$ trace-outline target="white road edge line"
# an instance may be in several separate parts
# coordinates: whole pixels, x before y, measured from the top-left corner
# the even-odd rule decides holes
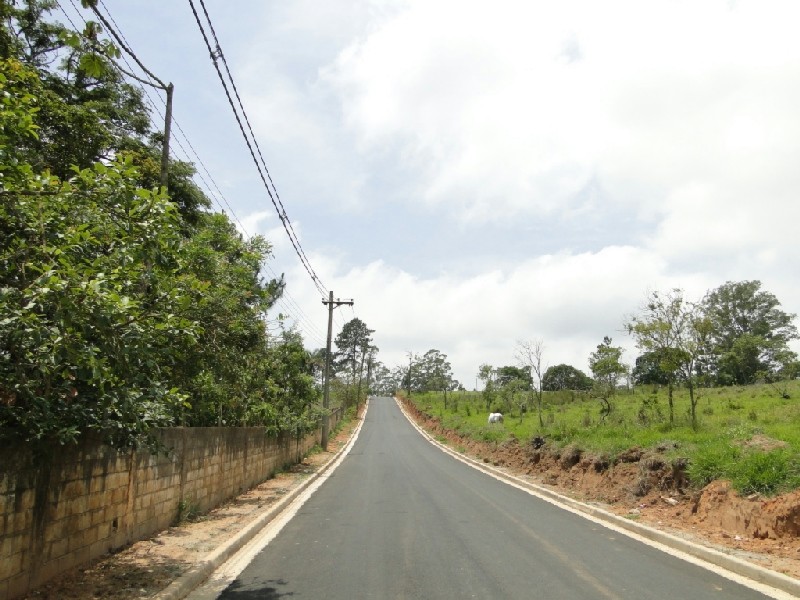
[[[597,507],[589,505],[481,463],[461,454],[442,444],[416,423],[396,397],[395,402],[411,425],[433,445],[465,464],[490,476],[560,508],[675,557],[705,569],[777,600],[794,600],[800,597],[800,581],[785,575],[710,548],[705,547],[662,531],[623,518]]]
[[[263,549],[272,541],[297,513],[304,504],[327,480],[330,476],[349,454],[359,435],[367,414],[369,403],[368,399],[364,413],[350,440],[333,463],[309,485],[290,503],[234,554],[214,571],[203,584],[190,593],[187,597],[191,600],[214,600],[230,585],[255,557]]]

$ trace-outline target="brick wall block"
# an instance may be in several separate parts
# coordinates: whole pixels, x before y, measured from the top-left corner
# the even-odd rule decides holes
[[[0,561],[0,580],[8,579],[21,572],[22,562],[22,553],[18,552]]]
[[[98,524],[94,527],[96,532],[95,537],[101,540],[106,540],[111,537],[112,533],[112,522],[103,522]]]
[[[98,509],[92,510],[88,513],[90,516],[90,525],[95,526],[99,524],[108,520],[107,516],[108,510],[107,508],[100,508]]]
[[[65,500],[70,500],[84,496],[87,492],[86,485],[83,480],[74,480],[69,482],[62,488],[61,497]]]
[[[57,521],[49,523],[45,529],[44,538],[45,543],[56,541],[60,539],[68,537],[67,533],[65,530],[66,519],[62,519]]]
[[[112,492],[104,490],[104,491],[91,494],[87,498],[87,511],[96,511],[101,510],[107,506],[112,500]]]
[[[68,501],[62,501],[58,504],[65,504],[66,515],[71,516],[78,514],[81,514],[89,510],[89,496],[82,496],[80,497],[74,498]]]
[[[19,497],[19,507],[22,512],[29,511],[33,509],[35,498],[35,491],[30,489],[26,489],[16,493]]]
[[[27,573],[20,573],[19,575],[13,576],[5,581],[6,587],[6,596],[0,596],[6,598],[14,598],[23,594],[29,590],[29,579]],[[0,590],[2,590],[1,586]]]
[[[68,539],[63,538],[52,542],[49,544],[48,557],[50,559],[56,559],[61,557],[65,555],[68,551]]]
[[[29,545],[29,537],[26,532],[25,534],[19,534],[7,536],[4,539],[7,543],[4,551],[2,555],[4,557],[11,556],[19,552],[23,553],[23,560],[24,558],[24,553],[27,549]]]
[[[122,487],[118,487],[110,491],[110,495],[108,494],[105,495],[107,504],[115,505],[127,501],[128,488],[127,485]]]

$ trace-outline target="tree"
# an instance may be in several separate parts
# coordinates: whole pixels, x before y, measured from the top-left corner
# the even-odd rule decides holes
[[[411,391],[410,387],[409,366],[407,365],[396,365],[392,371],[392,377],[397,383],[397,389],[405,388],[408,395],[410,398]]]
[[[47,170],[61,179],[70,178],[73,165],[83,170],[99,160],[110,160],[121,150],[145,145],[150,131],[149,117],[139,89],[126,83],[119,70],[114,67],[112,59],[119,57],[119,52],[113,44],[101,38],[102,28],[90,20],[82,32],[73,32],[47,16],[58,4],[51,0],[24,0],[19,7],[4,0],[4,26],[9,34],[2,46],[3,57],[17,59],[37,72],[40,85],[37,94],[39,135],[18,148],[20,159],[30,164],[37,171]]]
[[[636,338],[638,347],[648,352],[648,360],[657,362],[658,369],[667,383],[669,392],[670,423],[674,422],[673,388],[676,380],[681,379],[686,382],[690,398],[690,412],[693,426],[697,426],[695,383],[698,376],[698,364],[707,351],[709,335],[711,328],[710,322],[703,314],[699,305],[688,302],[684,299],[682,290],[674,289],[666,294],[652,293],[640,315],[631,317],[626,324],[626,330]]]
[[[582,391],[591,389],[593,384],[592,379],[578,369],[570,365],[564,364],[549,367],[545,372],[542,379],[542,386],[545,391],[556,391],[567,390]]]
[[[520,420],[522,420],[527,410],[531,407],[532,403],[529,397],[532,393],[532,382],[529,368],[511,365],[496,368],[494,371],[494,384],[498,390],[503,403],[503,410],[510,413],[513,406],[517,407],[519,411]]]
[[[115,62],[121,55],[113,43],[102,38],[103,27],[89,20],[81,32],[71,31],[47,15],[59,4],[51,0],[22,0],[19,7],[6,1],[2,2],[6,37],[0,41],[1,56],[16,57],[38,73],[38,85],[36,91],[39,135],[16,146],[19,157],[38,171],[46,170],[62,179],[70,177],[73,166],[87,168],[97,161],[106,161],[122,155],[130,158],[139,171],[139,185],[146,189],[159,187],[163,133],[159,130],[153,133],[142,90],[126,82]],[[169,194],[183,218],[185,228],[194,226],[202,212],[210,206],[209,200],[191,180],[195,170],[191,164],[170,159],[168,177]]]
[[[491,405],[495,396],[495,370],[490,364],[482,364],[479,366],[478,377],[484,384],[484,389],[482,393],[486,406],[486,410],[491,410]]]
[[[277,343],[270,346],[266,353],[263,368],[268,377],[266,390],[261,402],[249,402],[247,422],[263,423],[271,433],[288,432],[298,437],[317,426],[322,415],[321,398],[321,389],[314,383],[312,360],[311,354],[304,348],[300,334],[293,330],[283,330],[280,335]]]
[[[118,447],[146,441],[152,426],[175,424],[262,424],[273,430],[295,430],[314,419],[313,375],[298,334],[289,331],[272,340],[266,333],[266,313],[282,292],[283,280],[264,281],[259,275],[271,250],[260,236],[245,241],[225,216],[203,212],[210,202],[191,181],[193,165],[173,162],[169,177],[169,196],[159,188],[158,134],[150,136],[149,117],[141,102],[141,91],[126,84],[110,62],[117,50],[99,38],[100,28],[91,22],[80,35],[44,18],[57,4],[49,0],[0,1],[0,280],[0,436],[50,445],[71,442],[88,433]]]
[[[542,381],[544,372],[544,368],[542,364],[544,348],[543,340],[536,340],[534,341],[518,341],[516,355],[518,361],[522,368],[526,370],[529,375],[530,386],[529,387],[531,401],[535,398],[539,423],[540,427],[544,426],[542,413],[543,407],[543,385]]]
[[[735,384],[743,385],[753,383],[761,376],[776,375],[788,364],[797,359],[797,355],[788,348],[789,341],[798,338],[798,330],[794,323],[796,315],[787,313],[780,309],[780,303],[774,295],[761,289],[761,281],[728,282],[707,294],[701,303],[703,311],[710,324],[711,359],[709,367],[717,382],[724,385]]]
[[[48,135],[42,108],[45,102],[64,102],[63,98],[48,96],[43,73],[7,55],[19,49],[16,41],[5,45],[6,57],[0,60],[0,120],[0,174],[3,187],[0,201],[0,435],[44,447],[73,442],[88,433],[116,447],[148,442],[151,427],[169,424],[188,398],[173,382],[174,358],[196,342],[200,326],[185,315],[197,290],[178,282],[181,265],[181,217],[165,194],[138,187],[139,173],[125,157],[70,170],[62,181],[40,166],[32,149]]]
[[[524,366],[504,366],[496,368],[496,383],[502,387],[515,380],[523,382],[523,389],[529,389],[531,378],[530,369]]]
[[[674,388],[675,382],[688,358],[686,349],[691,337],[691,330],[694,314],[692,306],[685,301],[682,290],[674,289],[667,293],[652,292],[638,315],[631,316],[624,325],[627,332],[635,337],[637,346],[650,354],[650,358],[657,360],[657,367],[668,387],[668,398],[670,423],[674,423]]]
[[[595,394],[602,404],[601,415],[604,419],[612,411],[611,399],[616,392],[618,381],[628,373],[628,367],[621,363],[622,348],[611,346],[612,338],[605,336],[602,343],[597,346],[596,351],[590,354],[589,363],[595,382],[593,388]]]
[[[317,386],[321,388],[324,386],[324,374],[326,359],[327,349],[323,347],[317,349],[312,352],[310,357],[312,372]]]
[[[430,391],[442,391],[444,395],[444,404],[447,409],[447,391],[453,389],[452,367],[447,359],[446,355],[435,349],[430,349],[419,360],[415,366],[417,386],[418,390],[423,392]]]
[[[670,376],[662,370],[661,364],[662,362],[661,353],[657,351],[647,351],[636,358],[634,367],[632,372],[632,376],[634,385],[668,385],[670,380]]]
[[[209,213],[199,217],[192,237],[182,242],[182,268],[180,281],[187,287],[199,290],[184,312],[188,317],[202,325],[202,331],[196,344],[182,354],[175,364],[175,383],[191,395],[191,409],[183,411],[181,421],[187,425],[216,426],[253,424],[249,404],[263,402],[264,391],[270,384],[267,368],[263,363],[269,342],[264,324],[267,312],[281,296],[284,288],[283,280],[262,280],[260,273],[271,254],[271,246],[262,236],[254,236],[245,241],[226,215]]]
[[[364,369],[367,359],[373,348],[371,335],[375,331],[368,328],[364,322],[356,317],[345,324],[334,340],[338,351],[334,353],[333,369],[335,373],[347,375],[349,385],[355,393],[355,403],[360,403]]]
[[[500,388],[499,393],[503,401],[504,411],[511,413],[514,406],[518,411],[520,421],[521,423],[530,403],[528,396],[525,392],[530,393],[530,387],[529,383],[521,379],[513,379],[508,381]]]
[[[399,382],[394,373],[378,360],[373,366],[372,375],[372,380],[370,388],[371,393],[386,395],[394,395],[399,386]]]
[[[0,203],[0,370],[0,428],[5,436],[40,443],[69,443],[90,431],[113,446],[128,446],[145,440],[150,427],[172,423],[177,408],[187,397],[173,385],[171,368],[175,355],[192,346],[199,333],[199,324],[185,317],[195,291],[177,284],[180,259],[179,219],[173,204],[162,194],[137,188],[135,169],[121,161],[78,171],[67,183],[34,172],[27,166],[5,181]]]

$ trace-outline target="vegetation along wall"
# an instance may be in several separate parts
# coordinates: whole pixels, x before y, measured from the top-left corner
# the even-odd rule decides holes
[[[174,523],[184,507],[203,512],[272,476],[285,465],[296,462],[320,440],[320,429],[303,437],[267,437],[264,428],[167,428],[156,431],[156,436],[171,452],[155,455],[146,450],[118,451],[108,446],[89,442],[60,448],[50,457],[36,458],[27,450],[0,448],[0,598],[11,598],[22,594],[62,572],[166,528]],[[331,428],[338,422],[339,412],[331,415]]]

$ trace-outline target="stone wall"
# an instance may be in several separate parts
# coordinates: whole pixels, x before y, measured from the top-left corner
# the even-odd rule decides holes
[[[166,454],[153,455],[145,450],[121,452],[100,444],[87,442],[75,447],[59,448],[50,457],[36,459],[24,449],[0,449],[0,599],[19,596],[58,574],[78,566],[94,558],[165,529],[175,522],[180,512],[189,510],[202,513],[269,478],[286,465],[298,462],[321,439],[320,429],[302,439],[267,437],[263,428],[170,428],[157,431],[158,437],[170,451]],[[339,413],[331,415],[331,429],[338,422]]]

